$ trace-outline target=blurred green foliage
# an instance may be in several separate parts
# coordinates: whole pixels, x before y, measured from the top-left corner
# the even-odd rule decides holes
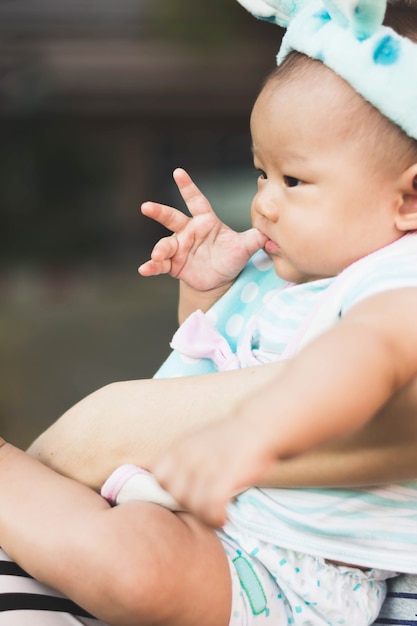
[[[204,2],[193,2],[189,0],[160,0],[154,4],[150,17],[150,22],[166,41],[176,41],[189,46],[202,53],[206,53],[215,48],[243,38],[245,34],[245,26],[248,15],[244,9],[236,2],[231,0],[211,0]],[[249,19],[253,27],[253,18],[249,17]]]

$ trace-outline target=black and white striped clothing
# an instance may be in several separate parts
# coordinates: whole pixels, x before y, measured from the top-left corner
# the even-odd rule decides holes
[[[417,576],[413,575],[404,575],[392,579],[388,581],[388,591],[385,602],[378,618],[374,623],[375,626],[417,626]]]
[[[17,565],[11,561],[4,551],[0,550],[0,626],[107,626],[102,622],[96,619],[83,609],[55,590],[35,580]]]

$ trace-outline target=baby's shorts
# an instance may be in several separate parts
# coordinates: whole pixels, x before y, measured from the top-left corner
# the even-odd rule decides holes
[[[339,626],[368,626],[376,619],[385,597],[386,589],[385,579],[394,574],[375,569],[365,570],[332,564],[323,559],[281,548],[247,536],[237,538],[233,531],[233,537],[219,529],[218,534],[228,557],[232,582],[232,605],[230,626]],[[228,522],[227,529],[233,528],[232,524]]]

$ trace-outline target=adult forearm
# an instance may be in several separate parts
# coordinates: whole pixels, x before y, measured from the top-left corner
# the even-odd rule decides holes
[[[222,374],[213,374],[191,378],[131,381],[112,384],[95,392],[73,407],[31,445],[30,453],[58,471],[98,489],[116,466],[129,462],[148,467],[161,452],[187,432],[212,421],[222,419],[235,409],[236,403],[278,376],[284,364],[278,363]],[[346,439],[283,462],[277,463],[263,483],[272,486],[343,486],[376,483],[417,477],[417,378],[393,398],[378,416],[363,429]]]
[[[190,378],[128,381],[109,385],[88,396],[70,409],[32,444],[28,452],[57,471],[98,489],[116,466],[126,463],[135,463],[146,468],[152,464],[156,457],[176,440],[188,432],[213,421],[221,420],[230,413],[245,395],[254,392],[269,380],[273,380],[282,371],[282,364],[277,364],[219,374],[212,374]]]

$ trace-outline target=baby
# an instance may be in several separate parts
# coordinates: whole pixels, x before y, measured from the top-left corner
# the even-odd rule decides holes
[[[182,169],[174,175],[192,217],[156,203],[146,203],[142,211],[171,229],[175,234],[158,242],[150,260],[139,269],[144,276],[167,272],[180,280],[180,327],[173,339],[175,351],[157,375],[174,376],[258,365],[280,359],[290,359],[282,375],[255,397],[249,397],[236,414],[177,443],[152,469],[155,478],[174,498],[160,503],[175,508],[175,502],[216,527],[231,565],[234,594],[231,624],[371,624],[377,615],[384,597],[384,580],[398,572],[417,573],[417,483],[352,490],[318,490],[265,489],[252,487],[276,459],[285,459],[336,438],[346,437],[367,424],[395,392],[408,383],[417,373],[417,155],[417,45],[382,24],[385,2],[334,2],[323,0],[292,3],[276,0],[246,0],[242,3],[258,15],[287,27],[275,72],[267,79],[250,115],[254,162],[258,174],[258,189],[251,206],[253,230],[236,234],[219,221],[205,198]],[[127,488],[142,481],[140,470],[130,467],[117,469],[103,488],[103,494],[117,503],[126,499]],[[239,306],[224,320],[224,312],[239,293]]]

